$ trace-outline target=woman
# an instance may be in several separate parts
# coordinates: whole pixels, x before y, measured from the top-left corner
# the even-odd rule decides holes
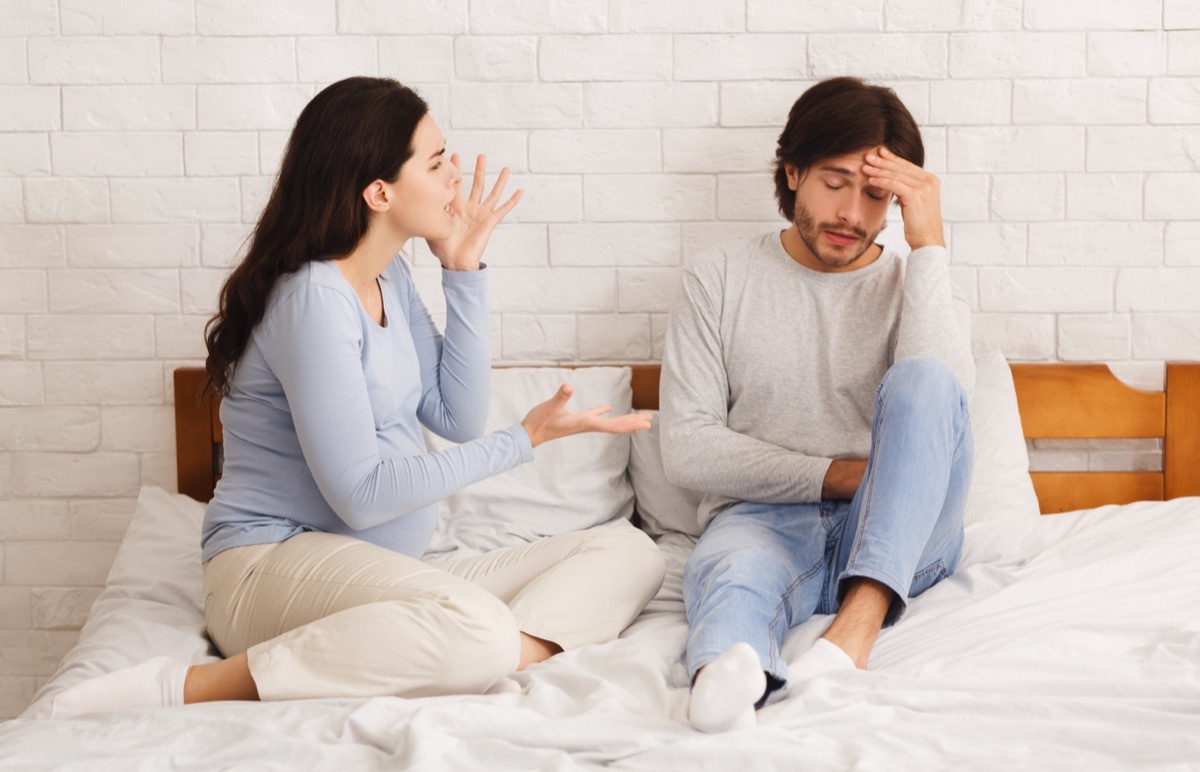
[[[247,255],[222,287],[219,312],[207,326],[208,373],[223,395],[225,470],[206,513],[202,538],[205,611],[210,636],[226,660],[193,667],[164,657],[81,684],[57,697],[46,713],[58,717],[94,710],[210,701],[483,692],[503,684],[506,675],[568,648],[614,638],[657,592],[665,569],[656,547],[639,531],[615,528],[568,534],[474,558],[431,564],[419,561],[436,525],[436,501],[473,482],[531,460],[533,447],[556,438],[588,431],[624,433],[649,427],[648,414],[605,417],[606,407],[572,413],[567,385],[512,427],[483,437],[489,372],[485,265],[479,262],[492,230],[520,201],[521,190],[500,205],[508,168],[484,198],[485,161],[479,157],[469,196],[461,197],[459,158],[445,155],[444,141],[420,96],[391,79],[351,78],[326,87],[303,110],[291,135],[276,185],[255,230]],[[408,267],[394,257],[410,238],[424,238],[442,265],[447,312],[443,339],[416,293]],[[427,454],[419,424],[462,445]]]

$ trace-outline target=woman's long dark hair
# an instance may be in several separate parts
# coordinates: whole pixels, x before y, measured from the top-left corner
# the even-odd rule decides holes
[[[226,394],[235,365],[244,352],[254,327],[262,320],[271,291],[280,277],[295,271],[309,261],[343,257],[355,249],[368,227],[368,209],[361,193],[373,180],[395,181],[404,162],[412,155],[412,138],[419,121],[428,113],[428,106],[415,92],[392,79],[356,77],[337,82],[320,91],[303,109],[290,136],[274,188],[251,237],[246,256],[225,281],[219,295],[218,313],[206,324],[206,366],[211,386]]]

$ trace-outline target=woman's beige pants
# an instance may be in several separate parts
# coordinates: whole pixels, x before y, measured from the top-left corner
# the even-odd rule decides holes
[[[262,700],[391,695],[414,696],[482,692],[518,666],[520,631],[567,648],[615,639],[657,592],[665,573],[662,555],[646,535],[624,522],[613,526],[565,534],[475,557],[425,562],[346,536],[309,531],[278,543],[231,548],[216,555],[204,567],[205,612],[210,637],[226,657],[247,651],[250,671]]]

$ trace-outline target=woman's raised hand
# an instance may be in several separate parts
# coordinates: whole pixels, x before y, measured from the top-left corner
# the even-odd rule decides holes
[[[594,432],[621,434],[648,429],[651,424],[651,414],[643,412],[616,416],[607,416],[611,406],[602,406],[573,412],[565,406],[573,393],[572,387],[564,383],[550,399],[537,405],[530,411],[522,422],[533,448],[546,441],[581,433]]]
[[[516,205],[522,197],[523,190],[518,190],[502,205],[497,206],[509,176],[508,166],[502,169],[491,192],[484,198],[486,163],[485,156],[479,155],[477,161],[469,195],[465,200],[461,194],[461,176],[455,186],[455,198],[451,205],[453,216],[453,232],[445,239],[427,241],[431,250],[447,270],[477,270],[485,248],[494,228]],[[458,154],[453,154],[450,161],[455,167],[461,169],[461,162]]]

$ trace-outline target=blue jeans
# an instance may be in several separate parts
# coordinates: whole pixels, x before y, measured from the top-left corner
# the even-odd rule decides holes
[[[683,592],[690,629],[687,646],[689,676],[740,641],[754,646],[773,686],[786,682],[787,665],[779,655],[785,632],[816,614],[835,614],[850,580],[862,576],[885,584],[896,596],[883,624],[892,625],[912,598],[954,572],[963,541],[962,517],[973,466],[973,445],[965,393],[948,367],[934,359],[905,359],[890,367],[877,391],[870,452],[863,480],[852,501],[787,504],[739,503],[718,514],[701,537],[684,570]]]

